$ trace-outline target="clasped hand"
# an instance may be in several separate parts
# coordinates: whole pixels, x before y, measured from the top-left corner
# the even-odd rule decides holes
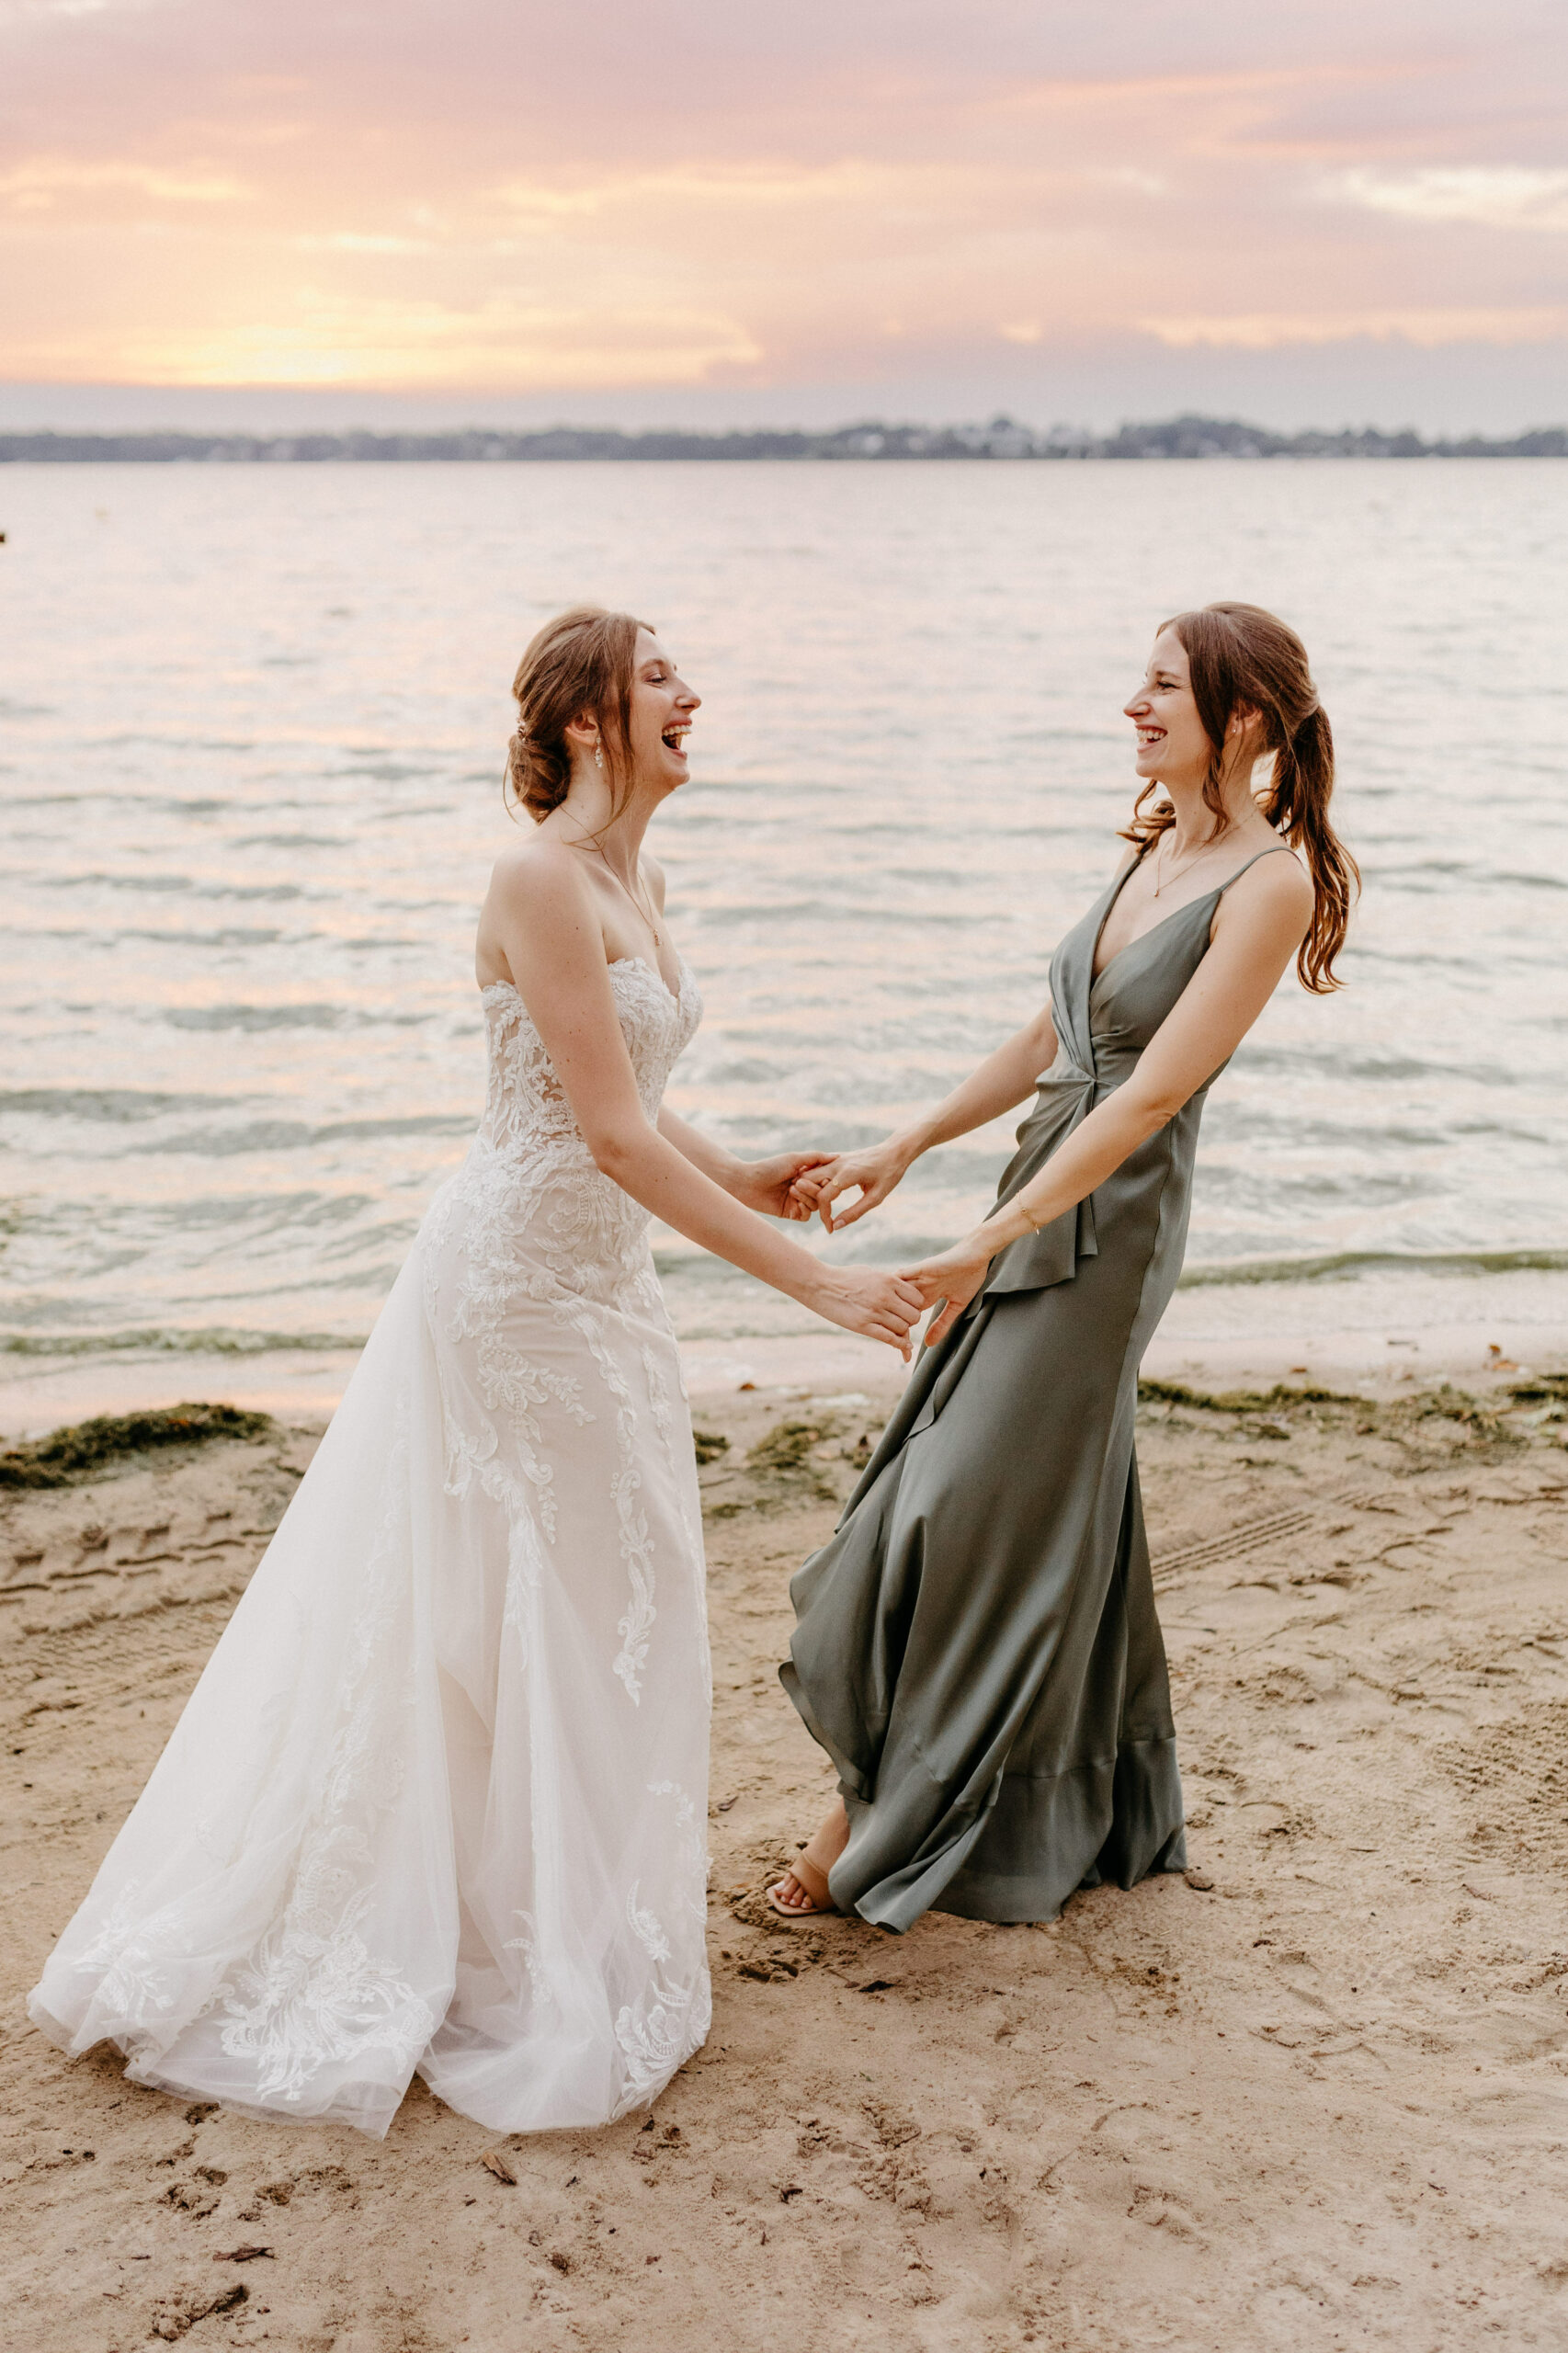
[[[880,1144],[835,1155],[806,1155],[791,1187],[791,1216],[818,1214],[829,1233],[850,1225],[886,1199],[906,1172],[910,1161],[892,1138]],[[944,1337],[984,1283],[991,1255],[972,1235],[947,1251],[898,1272],[897,1282],[913,1288],[920,1302],[918,1313],[938,1305],[941,1310],[924,1335],[926,1347]],[[856,1195],[843,1210],[835,1207],[846,1192]]]
[[[817,1212],[829,1233],[850,1224],[881,1203],[900,1182],[910,1163],[892,1138],[878,1145],[836,1155],[811,1155],[794,1183],[793,1193],[803,1205],[805,1216]],[[836,1213],[834,1206],[842,1193],[858,1190],[858,1197]]]
[[[845,1329],[892,1346],[908,1361],[913,1350],[912,1333],[926,1303],[917,1286],[897,1275],[875,1269],[823,1267],[806,1303]],[[756,1212],[792,1222],[806,1222],[815,1213],[818,1204],[811,1188],[817,1173],[831,1164],[833,1156],[819,1153],[778,1154],[766,1160],[738,1165],[724,1180],[734,1198]]]
[[[755,1162],[740,1164],[738,1174],[727,1181],[733,1197],[757,1213],[790,1222],[808,1222],[815,1211],[816,1202],[806,1191],[815,1173],[831,1163],[832,1156],[822,1153],[785,1154]]]

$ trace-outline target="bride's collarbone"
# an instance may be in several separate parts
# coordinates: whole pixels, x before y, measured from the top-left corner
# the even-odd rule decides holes
[[[612,871],[602,871],[586,857],[583,862],[597,900],[607,966],[641,963],[652,969],[673,996],[680,994],[680,966],[674,946],[662,924],[657,931],[644,921],[629,921],[631,910],[642,915],[633,895]],[[647,891],[648,881],[640,861],[638,870],[639,888]]]

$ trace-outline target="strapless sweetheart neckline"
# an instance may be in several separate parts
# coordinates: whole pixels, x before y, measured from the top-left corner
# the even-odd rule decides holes
[[[625,967],[639,967],[653,979],[672,1005],[682,1005],[687,994],[692,977],[684,958],[677,951],[676,960],[679,980],[678,989],[672,990],[654,961],[641,955],[607,960],[607,969],[612,976]],[[511,995],[526,1005],[520,992],[510,979],[500,979],[481,985],[478,992],[482,1000],[499,991]]]

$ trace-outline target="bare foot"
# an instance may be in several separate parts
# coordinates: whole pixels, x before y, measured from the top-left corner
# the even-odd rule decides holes
[[[846,1847],[849,1834],[849,1819],[842,1800],[835,1799],[830,1812],[790,1870],[767,1890],[767,1902],[775,1911],[789,1919],[837,1911],[828,1886],[828,1872]]]

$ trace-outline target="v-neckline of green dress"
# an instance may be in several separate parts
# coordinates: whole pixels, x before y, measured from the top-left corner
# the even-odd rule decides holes
[[[1096,931],[1089,969],[1091,992],[1108,975],[1119,961],[1144,940],[1151,938],[1181,915],[1225,892],[1254,863],[1289,846],[1280,843],[1260,850],[1232,871],[1221,883],[1178,904],[1115,951],[1096,972],[1095,967],[1104,930],[1128,881],[1142,860],[1135,859],[1116,877],[1108,888]]]

